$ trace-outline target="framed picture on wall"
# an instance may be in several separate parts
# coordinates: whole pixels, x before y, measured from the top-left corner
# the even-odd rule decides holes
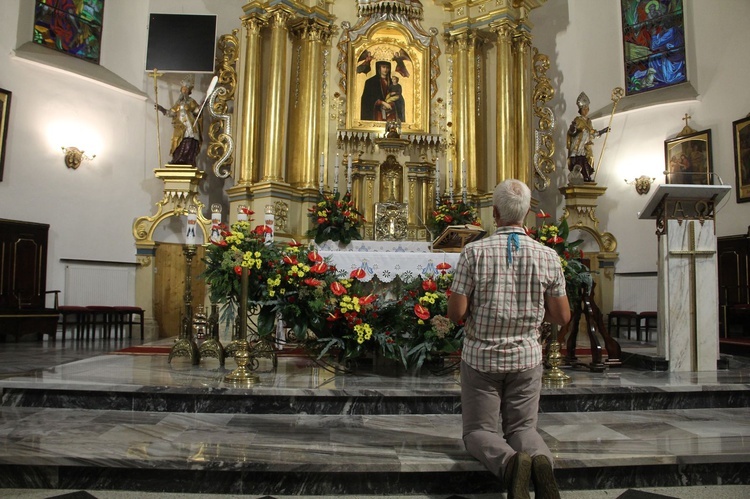
[[[2,181],[3,177],[5,155],[8,130],[8,125],[10,113],[11,92],[0,88],[0,181]]]
[[[414,40],[403,25],[390,22],[383,22],[371,29],[369,37],[361,37],[352,43],[348,56],[347,80],[349,84],[347,95],[347,128],[354,130],[384,131],[387,122],[399,121],[403,133],[424,133],[429,131],[429,70],[429,49]]]
[[[710,129],[676,137],[665,141],[666,184],[681,184],[712,185],[711,133]]]
[[[750,114],[747,117],[733,122],[734,150],[736,170],[736,194],[738,203],[750,201]]]

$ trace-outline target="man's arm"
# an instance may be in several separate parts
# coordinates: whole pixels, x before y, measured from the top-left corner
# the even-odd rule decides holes
[[[464,320],[468,312],[468,297],[454,292],[449,296],[448,300],[447,315],[450,320],[455,323],[459,323]]]
[[[568,299],[566,295],[558,297],[550,297],[545,295],[545,310],[544,321],[556,324],[561,326],[567,324],[570,320],[571,316]],[[450,300],[449,302],[449,313],[450,311]]]

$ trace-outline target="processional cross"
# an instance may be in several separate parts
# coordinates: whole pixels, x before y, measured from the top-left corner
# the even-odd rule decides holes
[[[695,221],[690,220],[687,227],[689,240],[688,251],[682,251],[674,250],[669,252],[670,255],[689,257],[690,301],[690,337],[692,342],[691,357],[691,365],[692,371],[697,371],[698,348],[697,333],[697,294],[696,271],[696,257],[711,257],[716,251],[706,250],[697,250],[695,238]]]

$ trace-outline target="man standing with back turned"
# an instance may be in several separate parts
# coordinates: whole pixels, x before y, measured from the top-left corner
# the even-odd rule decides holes
[[[455,322],[465,321],[465,336],[462,353],[461,372],[463,439],[468,452],[502,480],[510,499],[529,498],[529,481],[533,480],[537,499],[560,498],[552,469],[553,456],[537,430],[537,424],[542,372],[542,348],[540,342],[540,325],[545,321],[562,325],[570,321],[570,311],[565,289],[565,280],[557,252],[526,236],[522,223],[529,210],[531,195],[529,188],[520,180],[508,179],[495,188],[493,199],[493,215],[498,228],[494,235],[465,246],[455,270],[448,306],[448,317]],[[502,434],[497,433],[500,422]]]

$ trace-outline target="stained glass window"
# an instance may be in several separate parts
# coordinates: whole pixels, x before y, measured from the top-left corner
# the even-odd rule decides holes
[[[683,0],[621,0],[625,73],[625,81],[626,95],[632,95],[682,83],[687,81],[683,7]]]
[[[91,62],[99,64],[100,54],[104,0],[37,0],[35,9],[34,42]]]

